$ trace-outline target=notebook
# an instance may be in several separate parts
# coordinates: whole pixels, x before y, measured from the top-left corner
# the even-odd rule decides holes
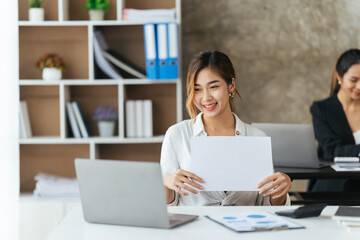
[[[145,227],[166,228],[171,228],[191,221],[199,217],[195,215],[171,214],[167,214],[165,195],[160,167],[159,163],[150,162],[128,161],[102,160],[75,159],[76,174],[78,179],[84,218],[87,222]]]

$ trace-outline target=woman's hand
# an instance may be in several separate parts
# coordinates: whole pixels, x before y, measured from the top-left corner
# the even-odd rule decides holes
[[[266,178],[258,184],[258,188],[262,188],[259,192],[259,194],[263,194],[264,197],[270,196],[270,201],[272,205],[283,205],[286,200],[287,194],[292,185],[292,184],[291,180],[289,176],[283,173],[279,172],[276,173]],[[263,188],[262,187],[267,184],[269,184]],[[275,189],[273,190],[270,189]]]
[[[184,169],[180,169],[176,171],[176,172],[165,177],[164,182],[165,187],[178,193],[182,195],[187,196],[190,194],[186,192],[181,189],[184,189],[192,193],[197,194],[198,192],[195,188],[203,190],[202,189],[204,188],[200,185],[192,180],[196,180],[202,183],[204,182],[204,180],[196,175],[188,171],[182,170]]]

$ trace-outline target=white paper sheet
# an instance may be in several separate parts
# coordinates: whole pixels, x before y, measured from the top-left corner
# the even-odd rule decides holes
[[[304,228],[303,226],[296,224],[285,219],[267,212],[250,212],[246,213],[238,213],[227,215],[210,215],[205,217],[217,222],[222,225],[236,231],[241,232],[261,231],[265,230],[288,229],[293,229]]]
[[[201,183],[205,191],[258,191],[257,186],[263,179],[273,174],[273,167],[270,137],[265,137],[213,136],[208,137],[200,137],[192,138],[191,143],[191,171],[200,177],[204,179],[205,183]]]

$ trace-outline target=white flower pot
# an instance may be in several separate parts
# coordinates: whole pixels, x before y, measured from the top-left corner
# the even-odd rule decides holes
[[[102,137],[112,137],[114,135],[115,127],[115,121],[98,121],[99,136],[100,135]]]
[[[30,8],[29,11],[29,21],[44,21],[44,9],[42,8]]]
[[[61,79],[62,77],[62,71],[60,69],[54,68],[44,68],[42,72],[42,76],[43,80],[48,81],[57,81]]]
[[[89,10],[89,16],[90,20],[95,21],[99,21],[104,20],[104,16],[105,12],[102,10]]]

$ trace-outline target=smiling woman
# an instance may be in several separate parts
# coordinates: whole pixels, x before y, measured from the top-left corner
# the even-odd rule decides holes
[[[189,66],[187,78],[187,90],[188,98],[186,104],[189,113],[192,119],[181,122],[170,127],[166,133],[161,152],[161,163],[167,202],[172,205],[289,205],[290,201],[287,193],[291,186],[291,180],[287,175],[278,172],[266,178],[258,184],[259,191],[202,191],[204,180],[190,171],[191,159],[190,138],[194,137],[217,136],[266,136],[263,132],[243,122],[233,113],[234,109],[233,100],[235,93],[240,97],[235,85],[235,72],[232,64],[226,53],[205,51],[200,53],[194,57]],[[196,113],[197,108],[201,113]],[[213,169],[215,175],[217,170]]]
[[[351,49],[344,52],[339,58],[336,63],[333,73],[331,84],[330,96],[323,100],[314,102],[310,109],[312,116],[315,134],[318,144],[318,154],[319,158],[328,159],[332,160],[335,157],[358,157],[360,153],[360,49]],[[312,181],[308,190],[317,191],[360,191],[360,184],[359,180],[353,180],[345,179],[339,180],[323,179],[325,180]]]

